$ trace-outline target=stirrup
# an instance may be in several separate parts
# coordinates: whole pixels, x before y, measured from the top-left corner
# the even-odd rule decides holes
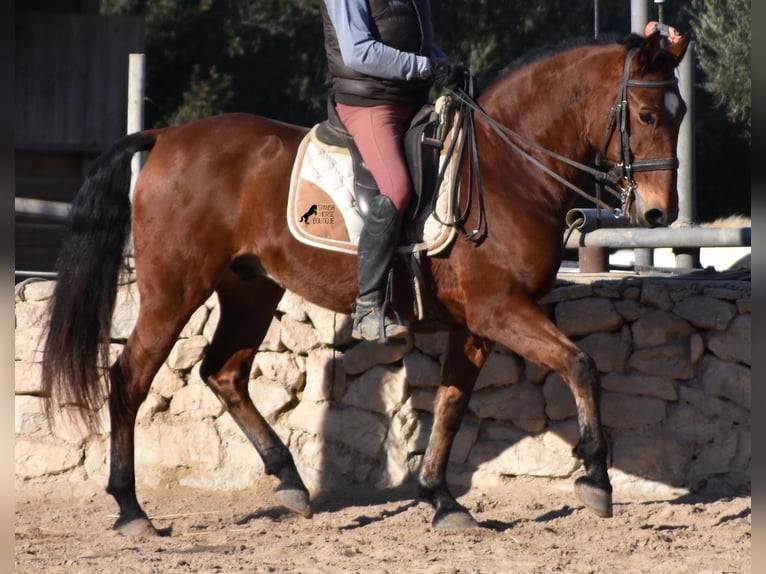
[[[379,321],[379,343],[385,343],[389,342],[389,337],[395,339],[400,339],[404,338],[409,334],[409,330],[403,323],[395,307],[391,306],[391,309],[395,317],[395,321],[387,320],[387,313],[390,301],[387,297],[380,308]],[[392,331],[390,335],[386,334],[390,327]]]
[[[383,344],[406,338],[410,331],[401,321],[399,317],[395,312],[396,322],[386,315],[387,304],[385,303],[381,306],[374,305],[368,306],[355,303],[352,325],[352,337],[359,340],[376,341]]]

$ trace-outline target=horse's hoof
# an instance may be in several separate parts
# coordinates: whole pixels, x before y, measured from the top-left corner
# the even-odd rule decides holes
[[[608,518],[613,516],[612,492],[597,486],[587,477],[579,477],[575,482],[575,493],[579,500],[590,510],[598,516],[604,518]]]
[[[280,489],[276,490],[274,495],[279,504],[287,509],[300,515],[307,519],[313,517],[313,510],[311,507],[308,493],[304,490],[288,488],[289,489]]]
[[[117,520],[113,526],[113,530],[124,536],[132,537],[145,536],[158,536],[159,534],[148,518],[143,517],[126,520],[121,518]]]
[[[461,531],[477,529],[480,528],[478,524],[467,510],[463,509],[459,509],[446,512],[437,512],[434,517],[432,523],[433,528],[437,530],[448,531]]]

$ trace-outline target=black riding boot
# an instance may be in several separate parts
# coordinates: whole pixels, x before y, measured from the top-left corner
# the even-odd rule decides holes
[[[362,339],[372,341],[381,339],[382,329],[387,339],[405,338],[409,330],[403,325],[395,322],[389,318],[381,315],[381,308],[384,300],[387,280],[392,258],[397,245],[400,226],[400,217],[391,199],[383,195],[378,195],[371,200],[368,214],[363,225],[358,244],[358,260],[359,294],[353,306],[352,336],[357,339]]]

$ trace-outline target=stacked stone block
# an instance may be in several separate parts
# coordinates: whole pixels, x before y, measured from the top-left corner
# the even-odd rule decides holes
[[[556,324],[593,358],[602,376],[602,417],[612,445],[613,466],[610,471],[615,485],[663,494],[707,487],[730,490],[749,487],[751,448],[751,314],[749,281],[634,276],[620,279],[566,279],[544,301],[544,307]],[[416,334],[406,345],[386,346],[351,340],[349,318],[318,307],[287,292],[254,361],[249,386],[255,404],[291,450],[307,485],[316,492],[358,482],[383,489],[401,486],[418,471],[430,430],[447,333]],[[190,320],[156,378],[137,419],[137,481],[154,486],[179,484],[212,489],[246,489],[263,476],[263,467],[253,448],[199,376],[199,364],[218,322],[218,303],[213,296]],[[450,480],[475,485],[501,483],[506,476],[571,477],[581,470],[572,452],[579,436],[572,392],[560,376],[497,346],[482,372],[451,454]],[[16,478],[20,481],[63,475],[74,481],[91,480],[105,482],[108,470],[108,413],[101,409],[102,433],[91,434],[76,423],[67,407],[59,410],[49,430],[42,413],[40,394],[40,337],[44,330],[46,305],[54,286],[50,281],[20,283],[16,291]],[[120,286],[114,321],[112,353],[117,356],[135,321],[139,297],[133,282]]]

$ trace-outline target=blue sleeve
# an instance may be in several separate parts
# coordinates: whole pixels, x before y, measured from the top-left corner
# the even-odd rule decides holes
[[[345,65],[360,73],[379,78],[407,80],[427,78],[431,74],[430,61],[427,57],[400,51],[374,39],[369,28],[370,15],[365,0],[324,0],[328,10],[328,14],[337,36],[342,58]]]

